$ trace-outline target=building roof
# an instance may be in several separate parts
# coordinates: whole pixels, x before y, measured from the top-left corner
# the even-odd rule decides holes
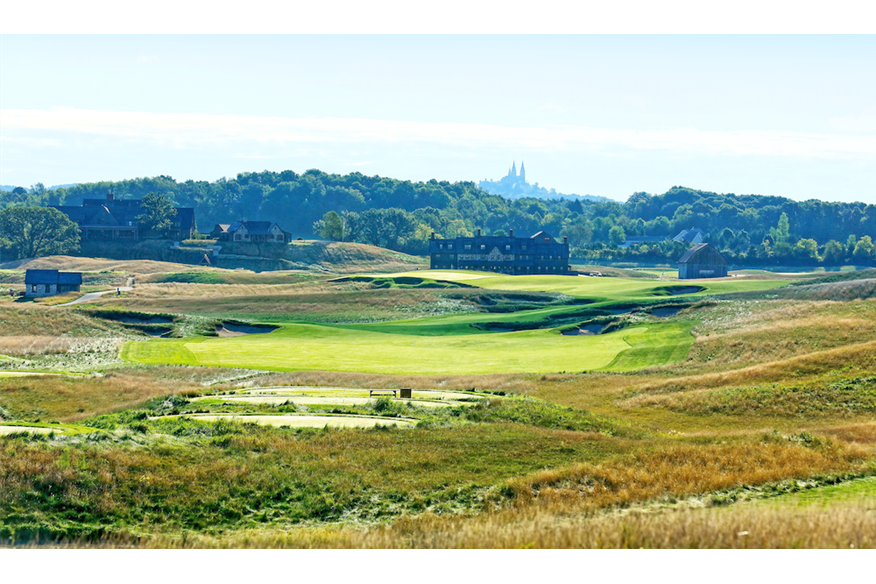
[[[82,281],[82,276],[80,272],[60,272],[57,270],[43,270],[27,269],[25,277],[25,285],[45,284],[81,285]]]
[[[138,199],[119,200],[115,199],[84,199],[82,206],[51,206],[64,213],[73,221],[81,227],[96,227],[117,226],[135,228],[139,228],[138,216],[143,214],[142,202]],[[171,220],[174,227],[186,231],[195,229],[194,208],[184,207],[174,207],[176,213]]]
[[[708,234],[697,228],[693,228],[689,230],[682,230],[678,235],[673,238],[673,241],[680,242],[684,242],[698,244],[703,243]]]
[[[245,226],[246,231],[251,235],[271,235],[271,228],[276,224],[268,221],[238,221],[228,226],[226,230],[229,233],[235,233],[241,226]]]
[[[727,261],[723,257],[717,250],[707,243],[702,243],[696,245],[688,250],[677,262],[678,264],[695,263],[716,263],[726,265]],[[703,261],[695,261],[705,254],[709,255],[711,261],[701,262]]]
[[[555,242],[554,238],[548,232],[541,230],[543,231],[539,231],[530,237],[530,239],[536,239],[540,240],[544,238],[549,238],[551,241],[551,243]]]

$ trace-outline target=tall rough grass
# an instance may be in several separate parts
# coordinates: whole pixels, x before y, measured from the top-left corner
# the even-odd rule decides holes
[[[110,536],[96,542],[66,542],[76,547],[210,548],[433,549],[561,548],[614,549],[654,548],[659,549],[742,549],[799,548],[863,549],[876,547],[876,516],[872,501],[825,508],[776,508],[747,504],[726,508],[694,509],[686,508],[661,512],[597,513],[574,516],[529,510],[509,510],[472,517],[445,517],[429,514],[414,518],[401,519],[388,526],[366,528],[336,527],[295,528],[290,530],[249,530],[224,536],[198,534],[175,537],[162,536],[147,538],[125,535]]]

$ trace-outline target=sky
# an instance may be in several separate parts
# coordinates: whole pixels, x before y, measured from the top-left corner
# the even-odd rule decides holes
[[[513,162],[525,162],[528,181],[564,193],[599,195],[622,201],[635,192],[661,193],[676,185],[723,193],[778,195],[791,199],[876,202],[876,35],[1,35],[0,40],[0,184],[27,187],[164,175],[180,180],[215,180],[250,171],[317,168],[332,173],[354,172],[414,180],[478,181],[503,177]]]

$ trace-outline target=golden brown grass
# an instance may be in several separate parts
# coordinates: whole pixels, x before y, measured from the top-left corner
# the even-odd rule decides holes
[[[488,391],[500,391],[523,394],[534,391],[536,376],[517,374],[459,375],[425,376],[397,376],[362,373],[309,371],[282,373],[272,373],[245,380],[216,385],[216,389],[228,389],[254,386],[305,386],[344,387],[368,389],[397,388],[428,389],[448,389]]]
[[[876,340],[876,299],[849,302],[779,301],[735,301],[699,312],[704,322],[693,330],[698,337],[686,361],[673,369],[679,371],[684,369],[710,371],[738,368],[766,362],[781,360],[842,346]]]
[[[704,444],[688,443],[660,445],[650,452],[639,452],[598,464],[583,463],[552,469],[515,479],[509,483],[518,498],[518,505],[531,505],[557,512],[568,512],[668,497],[682,497],[746,485],[756,485],[781,480],[849,470],[866,465],[868,451],[855,446],[826,441],[818,449],[802,446],[790,441],[755,442],[745,440],[734,444]]]
[[[103,306],[121,306],[138,310],[194,314],[242,315],[248,318],[263,318],[317,322],[356,322],[412,318],[433,315],[440,309],[438,313],[471,311],[470,305],[463,300],[446,298],[440,291],[425,289],[388,289],[374,290],[366,283],[351,282],[339,283],[307,281],[296,284],[273,285],[265,284],[206,284],[172,283],[141,284],[132,292],[120,297],[108,295],[98,302]]]
[[[55,269],[69,271],[80,271],[97,272],[104,271],[125,272],[131,274],[146,274],[162,272],[195,271],[209,271],[218,269],[176,263],[147,260],[119,260],[66,256],[48,256],[43,258],[19,260],[2,264],[7,269]]]
[[[104,334],[117,328],[107,322],[92,318],[85,314],[69,308],[61,308],[39,307],[6,303],[0,307],[0,336],[34,336],[61,335],[75,333],[85,336],[94,336],[98,334]]]
[[[46,336],[10,336],[8,337],[0,337],[0,354],[16,357],[28,357],[41,355],[85,352],[95,350],[106,350],[107,346],[117,350],[122,340],[113,338],[64,337]]]
[[[852,444],[864,446],[872,446],[876,445],[876,421],[870,421],[868,422],[839,425],[829,428],[822,429],[820,433],[834,438],[838,440]]]
[[[749,549],[802,548],[863,549],[876,547],[876,514],[872,501],[824,508],[775,508],[746,504],[725,508],[692,509],[688,508],[650,512],[568,515],[528,510],[509,510],[472,517],[425,515],[397,520],[391,525],[366,528],[342,527],[314,527],[285,530],[247,530],[223,536],[188,534],[184,537],[139,538],[127,535],[109,537],[99,542],[68,542],[62,546],[107,548],[122,547],[160,548],[235,548],[280,549],[284,548],[375,549],[514,549],[529,548],[552,549],[627,549],[646,548],[669,549]]]
[[[854,364],[855,368],[866,371],[876,369],[876,341],[871,341],[786,359],[719,373],[711,373],[674,378],[663,381],[638,384],[632,389],[639,393],[678,392],[767,383],[822,374]]]
[[[125,369],[101,375],[72,377],[56,375],[0,378],[0,403],[16,420],[56,420],[64,422],[74,422],[93,416],[138,406],[153,397],[203,390],[206,382],[234,376],[235,370],[202,368],[162,367],[147,370]]]

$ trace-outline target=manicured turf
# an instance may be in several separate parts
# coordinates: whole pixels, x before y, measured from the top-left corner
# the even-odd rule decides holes
[[[481,273],[422,271],[394,275],[465,281],[478,287],[520,291],[548,291],[591,300],[592,304],[558,306],[500,314],[463,314],[368,324],[322,325],[303,323],[287,323],[274,333],[233,338],[195,338],[126,343],[121,355],[125,360],[142,363],[242,367],[284,371],[307,370],[350,371],[390,374],[470,374],[508,372],[573,372],[597,370],[625,371],[671,363],[684,359],[691,345],[693,322],[658,322],[597,336],[562,336],[555,327],[593,317],[592,310],[619,303],[627,308],[669,299],[773,288],[785,283],[781,281],[730,280],[722,281],[694,281],[683,285],[702,286],[706,291],[684,296],[670,295],[666,282],[638,279],[555,276],[509,276]],[[509,329],[543,327],[539,330],[501,331],[503,324]]]
[[[381,275],[381,277],[416,277],[459,282],[482,288],[502,290],[558,292],[577,297],[620,301],[653,297],[656,289],[668,286],[703,286],[706,290],[693,296],[773,289],[788,284],[793,280],[752,280],[744,278],[708,280],[684,280],[668,282],[659,280],[545,275],[511,276],[483,272],[422,270],[420,271]]]
[[[502,333],[431,336],[395,334],[316,325],[290,324],[270,334],[228,338],[200,338],[130,342],[123,347],[122,356],[127,361],[187,365],[239,366],[280,371],[309,370],[349,371],[391,374],[416,374],[584,371],[608,367],[621,351],[654,343],[653,337],[659,337],[660,351],[645,351],[633,360],[620,363],[618,369],[667,363],[666,358],[685,354],[693,341],[690,323],[658,323],[597,336],[564,336],[551,329]]]

